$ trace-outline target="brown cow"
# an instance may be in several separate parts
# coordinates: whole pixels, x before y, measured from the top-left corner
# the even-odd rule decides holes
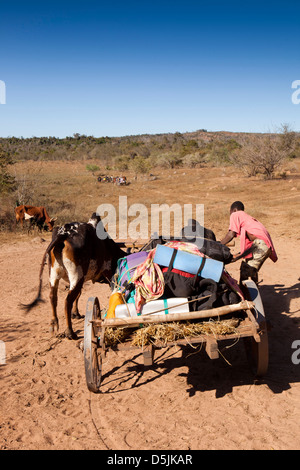
[[[68,223],[61,227],[56,227],[53,232],[52,236],[52,240],[45,252],[42,262],[40,272],[40,280],[38,294],[36,298],[31,304],[22,306],[28,311],[41,301],[42,279],[43,270],[48,254],[49,260],[50,288],[50,300],[52,309],[51,332],[58,331],[57,304],[57,295],[59,282],[61,278],[69,283],[69,290],[65,302],[65,312],[67,327],[65,334],[69,339],[78,339],[72,328],[72,320],[71,322],[73,304],[78,302],[84,282],[91,280],[94,282],[104,282],[109,283],[116,269],[118,259],[126,256],[126,253],[109,237],[104,228],[99,216],[94,213],[88,223],[77,223],[79,222]],[[106,233],[106,239],[102,236]]]
[[[16,223],[20,222],[23,230],[24,220],[30,220],[30,229],[34,222],[38,227],[41,231],[45,223],[51,233],[52,232],[56,218],[50,218],[45,208],[46,207],[38,207],[26,205],[20,205],[15,208]]]

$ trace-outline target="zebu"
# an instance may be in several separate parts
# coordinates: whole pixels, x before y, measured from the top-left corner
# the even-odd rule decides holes
[[[99,216],[94,213],[88,223],[83,223],[73,222],[54,229],[52,239],[44,254],[39,275],[39,287],[37,296],[30,304],[22,306],[28,311],[37,305],[41,300],[43,270],[48,255],[49,262],[50,300],[52,311],[52,316],[50,327],[50,332],[58,331],[57,304],[57,295],[59,282],[61,278],[69,283],[69,290],[65,302],[65,314],[67,326],[65,334],[69,339],[78,339],[72,328],[72,308],[74,303],[77,304],[84,283],[90,280],[93,282],[109,282],[116,269],[118,259],[126,256],[126,254],[106,233]],[[107,235],[106,238],[98,237],[96,228],[99,223],[102,233]]]

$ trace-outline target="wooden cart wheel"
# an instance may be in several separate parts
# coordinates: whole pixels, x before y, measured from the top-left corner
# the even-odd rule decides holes
[[[247,289],[248,299],[254,302],[256,312],[255,313],[255,318],[259,326],[259,333],[260,341],[258,342],[252,337],[244,338],[246,351],[250,364],[254,372],[256,377],[262,377],[267,373],[269,360],[268,335],[265,314],[261,297],[257,285],[251,280],[246,280],[242,282]]]
[[[87,386],[89,390],[95,393],[99,393],[102,374],[102,358],[99,352],[100,349],[98,328],[93,325],[93,320],[101,319],[101,314],[99,301],[97,297],[91,297],[88,299],[85,317],[84,336],[84,362]]]

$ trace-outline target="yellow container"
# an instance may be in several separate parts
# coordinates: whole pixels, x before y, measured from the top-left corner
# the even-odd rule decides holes
[[[125,304],[121,293],[117,292],[118,293],[114,293],[110,296],[109,303],[109,307],[105,318],[115,318],[115,310],[117,305]]]

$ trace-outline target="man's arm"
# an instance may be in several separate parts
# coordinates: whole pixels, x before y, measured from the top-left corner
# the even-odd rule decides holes
[[[236,233],[233,231],[229,230],[225,237],[221,240],[221,243],[225,245],[231,241],[235,236],[236,238]]]

